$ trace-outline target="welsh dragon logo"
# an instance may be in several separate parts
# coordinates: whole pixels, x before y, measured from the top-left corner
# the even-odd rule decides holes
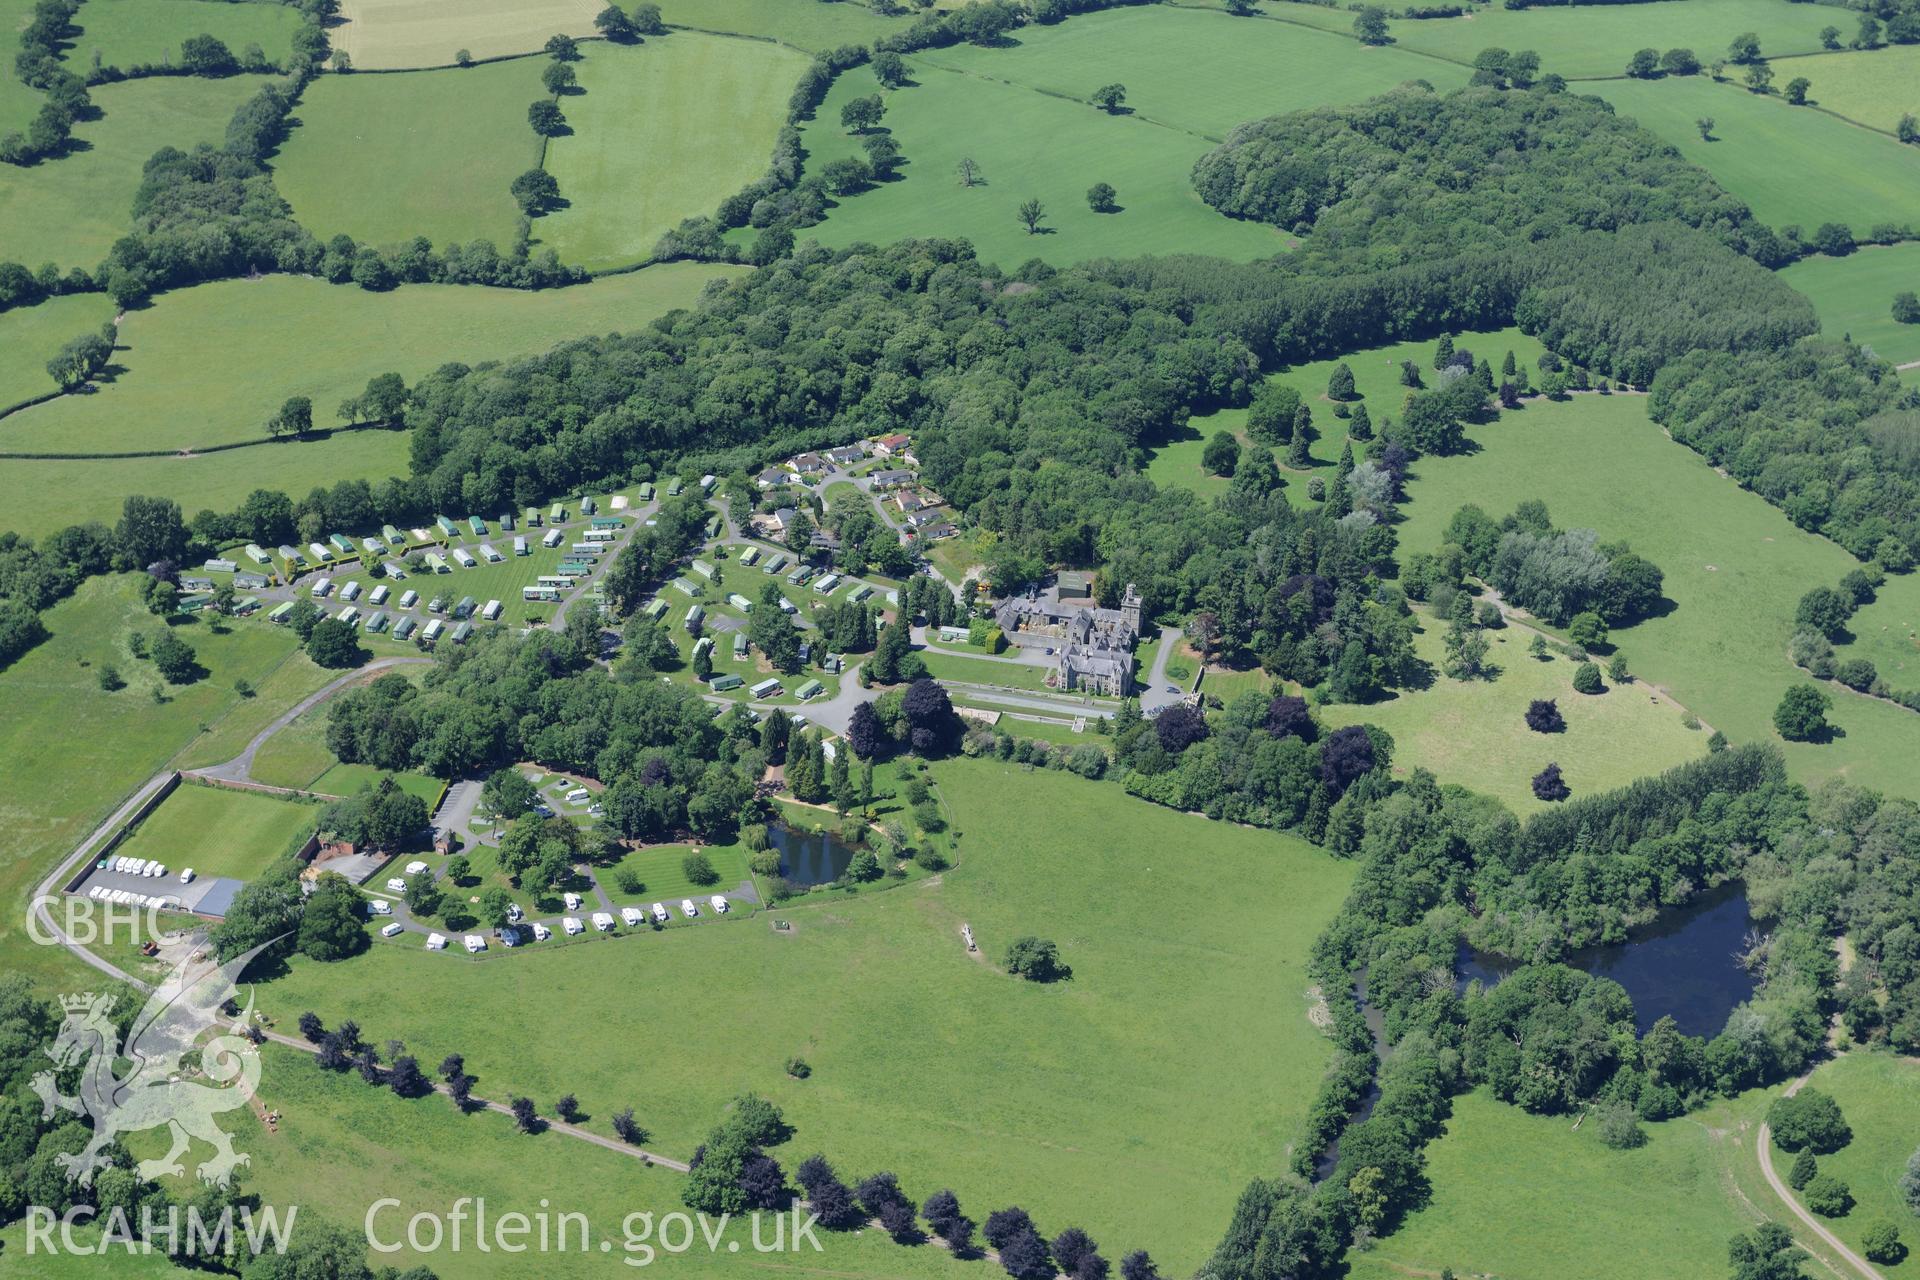
[[[197,960],[204,935],[190,940],[179,963],[151,995],[120,1042],[111,1016],[116,998],[92,992],[61,997],[65,1016],[55,1042],[44,1050],[56,1067],[37,1073],[32,1082],[48,1118],[59,1108],[91,1120],[92,1139],[82,1151],[57,1157],[68,1178],[86,1187],[110,1162],[105,1150],[118,1136],[165,1126],[171,1130],[171,1149],[163,1156],[137,1165],[142,1180],[180,1174],[192,1138],[214,1147],[215,1155],[198,1166],[198,1177],[209,1184],[228,1187],[237,1168],[250,1162],[216,1121],[219,1114],[245,1106],[256,1091],[261,1069],[259,1056],[243,1035],[253,1008],[250,990],[245,1010],[229,1022],[220,1011],[234,996],[239,975],[266,944],[222,964],[210,959]],[[79,1065],[78,1096],[60,1094],[57,1076]],[[184,1059],[197,1051],[200,1073],[190,1077]],[[118,1059],[131,1064],[123,1074],[115,1074]],[[226,1029],[201,1043],[224,1022]]]

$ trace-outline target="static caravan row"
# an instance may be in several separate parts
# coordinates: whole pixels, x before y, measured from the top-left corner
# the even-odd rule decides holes
[[[248,543],[243,550],[244,555],[256,564],[266,566],[271,564],[271,558],[267,552],[256,543]]]
[[[736,674],[727,673],[713,676],[709,683],[709,689],[716,692],[724,692],[740,688],[744,683],[743,678]]]
[[[696,558],[690,563],[692,571],[703,578],[710,580],[713,578],[715,570],[713,565],[705,560]]]
[[[267,616],[269,621],[276,624],[286,623],[293,610],[294,606],[294,601],[288,601],[280,604],[270,611]]]
[[[435,618],[427,622],[421,633],[421,643],[431,646],[445,633],[446,626],[443,620]]]
[[[482,519],[477,516],[468,516],[468,525],[475,536],[485,535],[489,531],[488,527]]]
[[[389,545],[405,545],[405,536],[392,524],[384,524],[382,528],[382,536]]]
[[[455,605],[451,615],[458,620],[463,620],[469,618],[477,607],[477,602],[473,596],[464,596]]]
[[[483,619],[490,621],[498,619],[502,612],[503,608],[502,602],[497,599],[490,599],[482,608],[480,612]]]
[[[354,555],[354,545],[350,539],[339,533],[329,535],[328,541],[337,552],[343,555]]]
[[[874,590],[870,585],[863,583],[857,583],[847,598],[852,602],[857,603],[865,600],[874,594]]]
[[[749,692],[753,698],[768,698],[783,692],[783,687],[777,678],[769,678],[752,685]]]
[[[477,567],[478,562],[472,555],[462,548],[454,548],[451,553],[455,561],[463,568],[469,569]]]
[[[377,634],[386,630],[389,622],[389,615],[383,610],[374,613],[365,623],[365,629],[370,633]]]
[[[417,628],[416,620],[409,616],[402,616],[394,626],[392,634],[395,639],[404,641],[411,637]]]
[[[487,543],[483,543],[478,546],[482,557],[490,563],[501,563],[505,558],[495,547]]]
[[[537,585],[558,591],[570,590],[575,584],[572,578],[564,575],[553,574],[551,575],[540,575],[537,579]]]
[[[791,562],[786,555],[776,553],[768,558],[762,569],[764,573],[771,575],[780,573]]]
[[[594,528],[584,531],[582,535],[583,543],[578,545],[603,546],[616,541],[619,535],[617,530],[611,529]]]
[[[840,574],[828,573],[813,584],[812,590],[823,595],[833,593],[845,580]]]
[[[458,537],[458,527],[449,519],[443,515],[435,517],[435,523],[443,535],[449,538]]]
[[[590,521],[591,529],[601,531],[619,531],[625,529],[625,521],[619,516],[608,515],[595,517]]]
[[[390,593],[390,589],[385,583],[379,583],[373,588],[369,595],[369,603],[376,606],[383,605]]]
[[[556,588],[536,585],[523,586],[523,601],[536,602],[557,602],[560,598],[560,590]]]
[[[420,597],[416,591],[409,589],[402,593],[398,602],[399,608],[410,609],[416,606]]]
[[[743,659],[748,656],[750,644],[749,638],[746,632],[735,632],[733,640],[733,653],[736,660]]]
[[[564,540],[565,536],[562,530],[555,528],[549,530],[542,540],[542,545],[549,549],[559,546]]]

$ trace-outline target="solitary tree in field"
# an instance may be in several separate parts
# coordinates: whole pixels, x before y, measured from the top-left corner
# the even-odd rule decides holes
[[[1785,88],[1785,93],[1788,103],[1795,105],[1805,105],[1807,101],[1807,96],[1811,86],[1810,81],[1807,77],[1796,77],[1788,82]]]
[[[471,53],[468,49],[462,48],[455,52],[455,61],[457,66],[464,67],[468,67],[473,65],[473,57]]]
[[[1910,144],[1920,140],[1920,122],[1911,114],[1903,114],[1897,126],[1896,135],[1899,141]]]
[[[1117,192],[1109,183],[1099,182],[1088,189],[1087,198],[1090,209],[1097,213],[1111,213],[1117,210]]]
[[[1380,46],[1391,42],[1388,32],[1386,11],[1379,6],[1369,5],[1360,10],[1353,24],[1353,32],[1361,44],[1371,46]]]
[[[1017,216],[1029,235],[1038,234],[1046,214],[1045,206],[1036,198],[1029,198],[1018,207]]]
[[[1738,35],[1728,46],[1728,60],[1739,65],[1747,65],[1760,61],[1762,56],[1760,40],[1756,33],[1749,32]]]
[[[1555,802],[1565,800],[1570,794],[1570,789],[1564,781],[1560,767],[1555,763],[1550,763],[1532,779],[1531,786],[1536,798],[1544,801]]]
[[[905,84],[908,77],[906,65],[900,54],[892,51],[881,51],[873,56],[871,66],[878,81],[887,88],[898,88]]]
[[[1830,728],[1824,714],[1831,705],[1831,699],[1824,691],[1810,684],[1803,683],[1789,687],[1775,710],[1773,718],[1776,729],[1788,741],[1816,741],[1825,737]]]
[[[1703,141],[1712,141],[1715,121],[1712,116],[1698,118],[1695,123],[1700,136]]]
[[[544,49],[553,59],[561,61],[577,61],[580,56],[577,43],[572,36],[557,32],[545,42]]]
[[[1095,90],[1091,100],[1110,114],[1117,113],[1124,103],[1126,96],[1125,85],[1118,83],[1110,83]]]
[[[1920,297],[1913,291],[1902,291],[1894,295],[1891,314],[1895,321],[1904,324],[1920,323]]]
[[[956,167],[956,172],[963,187],[971,188],[980,182],[980,171],[977,162],[970,156],[962,156]]]
[[[278,413],[267,421],[269,433],[276,436],[284,434],[302,435],[312,429],[312,403],[310,398],[305,396],[295,396],[286,399]]]
[[[594,25],[607,40],[617,43],[639,43],[639,29],[631,18],[617,6],[609,5],[595,16]]]
[[[1635,53],[1630,59],[1626,67],[1626,75],[1632,78],[1649,79],[1656,77],[1659,65],[1659,52],[1651,48],[1643,48]]]
[[[577,85],[577,74],[569,63],[554,60],[542,69],[542,83],[549,93],[559,95]]]
[[[1566,727],[1564,718],[1553,699],[1534,699],[1530,704],[1525,716],[1525,721],[1531,730],[1542,733],[1554,733],[1563,732]]]
[[[349,73],[353,70],[350,53],[344,49],[334,49],[330,55],[329,62],[335,72],[341,74]]]
[[[566,130],[566,119],[560,107],[551,100],[541,99],[530,104],[528,111],[529,124],[536,134],[543,137],[555,137]]]
[[[511,183],[510,191],[524,214],[535,216],[545,212],[553,206],[560,196],[557,182],[551,174],[542,169],[536,168],[524,172]]]
[[[634,5],[631,14],[633,24],[638,31],[645,35],[666,35],[668,30],[662,18],[660,6],[650,0]]]
[[[1841,32],[1839,28],[1832,25],[1824,26],[1820,33],[1820,38],[1823,48],[1830,50],[1838,50],[1842,47],[1841,42]]]
[[[1249,16],[1257,12],[1256,0],[1226,0],[1226,7],[1228,12],[1236,16]]]
[[[1746,85],[1753,93],[1770,94],[1774,73],[1772,68],[1764,62],[1758,62],[1749,66],[1744,77]]]
[[[878,93],[852,99],[843,106],[841,114],[841,124],[850,133],[864,133],[878,125],[885,113],[885,102]]]

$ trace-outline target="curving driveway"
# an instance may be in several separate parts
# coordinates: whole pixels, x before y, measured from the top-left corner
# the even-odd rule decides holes
[[[1885,1276],[1866,1260],[1855,1252],[1805,1208],[1777,1174],[1771,1158],[1771,1127],[1763,1121],[1759,1128],[1756,1141],[1756,1153],[1761,1170],[1773,1191],[1799,1219],[1802,1225],[1868,1280],[1886,1280]],[[1789,1084],[1783,1096],[1794,1096],[1808,1083],[1812,1073],[1810,1069]]]
[[[350,685],[372,678],[382,671],[399,666],[431,663],[431,657],[391,656],[370,662],[333,680],[278,717],[256,735],[239,755],[225,762],[199,769],[181,771],[188,774],[227,781],[251,782],[251,768],[257,753],[273,735],[284,729],[296,719]]]

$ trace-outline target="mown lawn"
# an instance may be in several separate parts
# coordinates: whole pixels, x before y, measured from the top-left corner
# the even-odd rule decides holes
[[[311,1007],[330,1022],[353,1016],[371,1037],[401,1036],[424,1062],[462,1051],[485,1093],[547,1099],[572,1090],[596,1116],[632,1104],[665,1154],[689,1153],[730,1096],[750,1088],[776,1099],[804,1138],[848,1170],[893,1169],[917,1195],[950,1184],[967,1205],[1022,1204],[1051,1229],[1079,1222],[1116,1253],[1147,1246],[1170,1273],[1188,1273],[1213,1245],[1246,1179],[1277,1168],[1330,1051],[1307,1017],[1306,949],[1342,900],[1352,868],[1284,835],[1214,825],[1128,799],[1112,785],[987,761],[953,760],[934,769],[957,830],[958,864],[940,877],[896,889],[780,908],[788,934],[755,922],[465,964],[409,949],[381,949],[343,965],[301,963],[258,990],[263,1005],[283,1020]],[[1027,932],[1055,938],[1075,977],[1050,988],[1017,984],[992,964],[1012,939]],[[791,1081],[782,1064],[796,1052],[814,1067],[810,1080]],[[958,935],[969,921],[985,951],[970,959]]]
[[[338,14],[344,21],[328,30],[330,45],[347,51],[357,69],[386,69],[453,66],[461,48],[478,60],[539,51],[551,35],[593,36],[592,18],[599,10],[591,0],[343,0]]]
[[[1421,77],[1442,93],[1465,85],[1469,73],[1461,68],[1391,49],[1368,49],[1349,38],[1284,23],[1239,20],[1218,12],[1150,5],[1082,15],[1056,25],[1030,26],[1016,33],[1017,48],[993,48],[965,45],[926,51],[919,62],[1082,101],[1082,110],[1098,112],[1087,100],[1101,84],[1123,82],[1127,91],[1126,108],[1140,118],[1218,141],[1244,120],[1363,99]]]
[[[1757,217],[1771,225],[1799,224],[1808,234],[1825,221],[1843,223],[1862,235],[1877,223],[1910,221],[1920,192],[1920,150],[1819,111],[1788,105],[1782,97],[1756,95],[1739,86],[1698,76],[1653,81],[1620,80],[1593,87],[1623,115],[1633,117],[1750,205]],[[1712,141],[1702,140],[1696,121],[1712,119]],[[1816,24],[1828,20],[1813,7],[1796,5]],[[1792,63],[1782,63],[1777,74],[1786,79]]]
[[[321,811],[318,805],[268,795],[187,783],[183,783],[154,810],[115,852],[139,859],[157,859],[167,867],[170,877],[190,866],[200,877],[223,876],[249,880],[277,859],[291,852],[317,825]]]
[[[309,85],[293,115],[298,122],[274,163],[277,185],[301,223],[323,239],[343,232],[358,241],[384,246],[422,235],[439,245],[489,239],[504,253],[510,249],[520,211],[508,188],[514,178],[539,164],[542,149],[525,116],[530,102],[548,96],[539,78],[546,59],[528,58],[471,67],[386,75],[323,75]]]
[[[918,653],[930,674],[941,679],[1002,686],[1013,689],[1042,690],[1047,688],[1046,677],[1053,670],[1050,666],[1000,661],[954,653],[932,648],[922,648]]]
[[[1689,730],[1682,724],[1684,710],[1639,682],[1609,683],[1605,693],[1585,696],[1572,689],[1573,661],[1557,654],[1540,661],[1527,652],[1533,631],[1513,626],[1488,632],[1491,663],[1499,670],[1496,679],[1464,681],[1442,675],[1445,624],[1423,615],[1423,629],[1414,642],[1420,657],[1434,667],[1435,681],[1427,690],[1402,691],[1387,701],[1363,706],[1333,705],[1322,709],[1322,717],[1332,724],[1373,723],[1395,737],[1394,769],[1401,777],[1414,767],[1424,767],[1443,779],[1495,797],[1522,815],[1546,806],[1533,795],[1529,780],[1549,762],[1558,763],[1576,796],[1609,790],[1705,754],[1707,730]],[[1554,699],[1568,725],[1564,733],[1538,734],[1527,728],[1523,715],[1533,699]],[[1622,633],[1621,648],[1632,659],[1635,647],[1630,632]],[[1211,674],[1203,688],[1216,689]]]
[[[451,359],[471,363],[539,352],[569,338],[642,326],[659,313],[694,304],[707,281],[739,274],[739,269],[678,262],[558,290],[526,291],[453,285],[408,285],[384,294],[287,275],[217,282],[160,295],[149,308],[127,314],[114,360],[124,371],[94,394],[64,397],[0,421],[0,448],[24,451],[100,452],[209,446],[266,437],[265,423],[291,394],[310,396],[318,429],[339,424],[336,407],[382,371],[399,372],[411,383]],[[405,453],[404,436],[364,431],[352,436],[349,451],[380,460]],[[259,484],[274,479],[265,454],[252,455]],[[219,374],[209,377],[207,360],[218,352]],[[383,438],[401,442],[397,452],[380,446]],[[311,442],[289,442],[287,451],[314,447]],[[179,464],[155,459],[147,467]]]
[[[35,306],[16,308],[0,314],[0,409],[6,409],[54,390],[56,386],[45,365],[68,340],[96,331],[113,316],[113,303],[100,294],[82,294],[51,298]],[[0,440],[6,437],[7,426],[0,422]]]
[[[745,848],[736,841],[723,845],[662,845],[628,852],[618,863],[596,870],[596,878],[614,904],[648,906],[658,900],[669,908],[671,924],[686,922],[678,907],[682,899],[693,899],[705,919],[712,916],[708,900],[714,893],[730,893],[751,878]],[[689,855],[696,852],[706,856],[719,878],[707,886],[695,883],[686,874],[682,864]],[[643,887],[630,893],[620,888],[619,877],[624,871],[639,876]]]
[[[0,877],[0,965],[46,983],[73,979],[76,966],[60,948],[29,945],[21,931],[27,893],[51,867],[118,804],[208,726],[216,726],[243,701],[231,686],[240,678],[262,689],[293,656],[296,642],[288,632],[262,623],[237,623],[223,636],[196,622],[176,628],[210,674],[188,686],[162,688],[164,702],[152,697],[159,681],[150,663],[130,657],[125,640],[134,629],[151,635],[162,625],[139,602],[131,575],[88,579],[73,596],[42,615],[51,638],[0,673],[0,749],[9,765],[0,772]],[[109,694],[99,687],[100,668],[109,662],[117,668],[129,686]]]
[[[576,67],[583,92],[559,99],[572,132],[550,141],[544,162],[570,206],[541,219],[535,229],[541,245],[558,250],[563,261],[596,271],[648,260],[659,237],[688,217],[710,214],[720,202],[763,174],[786,111],[787,101],[806,62],[804,55],[768,42],[681,32],[636,46],[590,44]]]
[[[910,25],[915,14],[910,9],[885,18],[868,6],[860,3],[821,3],[817,0],[661,0],[662,17],[669,25],[759,37],[815,52],[856,44],[871,46],[880,36]]]
[[[283,66],[291,52],[292,38],[301,21],[298,9],[280,4],[224,2],[220,0],[99,0],[87,4],[74,20],[80,31],[65,59],[81,75],[93,64],[97,52],[101,65],[129,70],[140,64],[180,66],[180,42],[203,33],[219,38],[238,57],[249,44],[257,44],[271,62]]]
[[[1726,1275],[1727,1241],[1758,1221],[1726,1184],[1724,1168],[1753,1137],[1746,1128],[1765,1107],[1759,1093],[1722,1103],[1691,1116],[1645,1127],[1650,1142],[1639,1150],[1613,1151],[1600,1142],[1592,1119],[1573,1132],[1571,1116],[1532,1116],[1479,1090],[1455,1099],[1445,1134],[1425,1149],[1432,1200],[1369,1251],[1349,1254],[1352,1280],[1402,1280],[1409,1275],[1436,1276],[1444,1266],[1461,1276],[1546,1277],[1637,1275],[1702,1278]]]
[[[0,133],[24,130],[42,104],[44,96],[20,80],[11,55],[0,59]],[[32,20],[35,0],[0,0],[0,42],[10,53],[17,52],[17,36]]]
[[[267,82],[262,77],[236,76],[228,78],[162,77],[94,87],[89,93],[103,116],[77,124],[73,134],[84,146],[72,154],[26,167],[0,165],[0,260],[19,261],[34,269],[46,262],[94,271],[117,240],[131,229],[131,207],[147,160],[165,145],[189,150],[203,142],[220,142],[233,111]],[[11,55],[6,57],[7,75],[12,76]]]
[[[1901,116],[1920,113],[1920,47],[1909,45],[1889,45],[1879,49],[1824,53],[1779,64],[1778,79],[1804,76],[1812,82],[1808,100],[1819,107],[1890,134],[1896,130]],[[1837,23],[1851,38],[1856,24]]]
[[[1858,1252],[1866,1229],[1884,1220],[1896,1224],[1909,1251],[1900,1264],[1877,1263],[1883,1275],[1905,1280],[1920,1274],[1920,1226],[1900,1195],[1899,1183],[1909,1159],[1920,1146],[1920,1128],[1914,1121],[1920,1114],[1920,1063],[1888,1054],[1852,1050],[1824,1064],[1815,1072],[1809,1086],[1833,1096],[1852,1130],[1853,1138],[1842,1150],[1818,1158],[1819,1171],[1836,1176],[1847,1184],[1856,1204],[1845,1217],[1826,1220],[1826,1225]],[[1776,1147],[1773,1154],[1776,1169],[1784,1176],[1794,1157]]]
[[[906,237],[965,236],[984,260],[1011,269],[1036,256],[1061,265],[1096,257],[1181,251],[1248,260],[1284,252],[1287,239],[1270,227],[1230,219],[1206,206],[1191,189],[1190,168],[1212,144],[1201,136],[972,74],[911,60],[916,86],[887,92],[884,121],[905,157],[896,178],[843,198],[808,235],[834,247],[857,241],[887,243]],[[802,128],[812,173],[841,156],[866,155],[860,141],[840,125],[841,108],[850,99],[881,91],[871,69],[862,66],[839,77],[813,121]],[[1116,187],[1120,212],[1099,215],[1089,208],[1085,193],[1097,181]],[[1047,212],[1045,234],[1028,235],[1016,213],[1029,198],[1041,200]],[[981,181],[964,187],[956,173],[963,156],[975,160]]]
[[[1525,499],[1543,499],[1558,527],[1594,527],[1605,540],[1624,540],[1661,566],[1672,611],[1613,634],[1638,677],[1666,692],[1736,741],[1775,741],[1770,717],[1786,687],[1804,678],[1786,660],[1796,602],[1813,585],[1834,583],[1857,563],[1836,545],[1793,527],[1784,514],[1715,473],[1697,454],[1671,441],[1646,417],[1643,397],[1582,395],[1559,405],[1536,403],[1471,432],[1478,451],[1465,456],[1419,460],[1399,540],[1403,553],[1437,547],[1446,523],[1462,503],[1474,502],[1499,517]],[[1825,744],[1781,744],[1794,774],[1809,783],[1836,776],[1908,797],[1920,795],[1920,781],[1908,764],[1920,751],[1920,714],[1837,690],[1832,718],[1844,734]]]
[[[1807,257],[1783,269],[1780,274],[1789,284],[1814,302],[1825,335],[1836,339],[1846,337],[1869,346],[1883,358],[1900,365],[1920,359],[1920,325],[1898,323],[1892,319],[1891,304],[1894,293],[1905,291],[1920,293],[1920,242],[1862,249],[1844,257]]]

